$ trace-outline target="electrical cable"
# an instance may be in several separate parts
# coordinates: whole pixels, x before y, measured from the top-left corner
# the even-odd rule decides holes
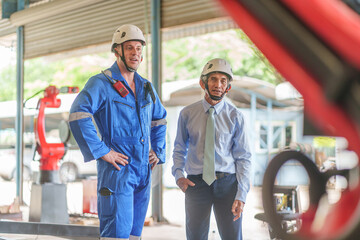
[[[23,107],[27,109],[39,109],[37,107],[35,108],[28,108],[25,106],[27,101],[28,101],[33,98],[37,95],[45,91],[45,89],[43,89],[39,91],[30,97],[25,100],[23,104]]]

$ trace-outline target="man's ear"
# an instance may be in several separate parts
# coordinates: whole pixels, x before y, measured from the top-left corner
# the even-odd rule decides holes
[[[226,93],[228,93],[229,90],[231,90],[231,84],[229,84],[225,92]]]
[[[121,56],[120,53],[121,52],[120,49],[121,49],[119,44],[116,48],[114,48],[115,55],[116,57],[120,57]]]
[[[114,50],[116,58],[117,57],[119,57],[120,56],[118,50],[115,48]]]
[[[202,89],[205,90],[205,84],[200,77],[199,83]]]

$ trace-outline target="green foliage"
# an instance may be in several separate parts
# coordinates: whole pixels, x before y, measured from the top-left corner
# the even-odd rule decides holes
[[[14,66],[9,66],[0,70],[0,101],[13,100],[16,98],[16,70]]]
[[[24,68],[24,99],[28,98],[37,92],[44,89],[50,85],[53,85],[57,87],[67,86],[78,86],[81,90],[88,79],[93,75],[98,74],[102,68],[99,64],[95,66],[89,65],[85,65],[81,58],[77,58],[53,62],[47,62],[45,58],[37,58],[25,61]],[[0,71],[0,101],[16,100],[16,71],[15,66],[8,66]]]
[[[168,41],[163,43],[163,57],[165,65],[165,70],[163,76],[165,81],[172,81],[199,78],[201,72],[203,67],[207,61],[213,58],[226,58],[232,65],[234,74],[242,76],[247,76],[257,78],[275,84],[282,82],[282,78],[264,56],[241,30],[230,30],[226,31],[213,33],[195,37],[190,37]]]
[[[260,61],[258,57],[252,54],[249,58],[242,59],[242,67],[234,70],[234,74],[236,75],[243,76],[247,76],[263,80],[271,83],[276,85],[276,84],[280,83],[279,79],[277,77],[269,68],[264,62]]]
[[[199,78],[203,67],[207,61],[213,58],[228,58],[230,50],[218,43],[218,41],[211,41],[211,39],[207,41],[198,40],[197,37],[187,37],[189,38],[177,39],[169,41],[163,43],[163,57],[165,65],[164,68],[165,72],[163,75],[165,81],[187,80],[188,79]]]
[[[48,85],[53,84],[53,79],[56,72],[58,68],[60,68],[59,64],[47,64],[41,59],[34,59],[25,61],[24,68],[24,97],[25,99],[42,89],[45,89]]]
[[[243,69],[238,69],[234,73],[239,75],[243,75],[256,78],[272,83],[276,85],[280,83],[285,81],[283,77],[280,74],[267,59],[262,53],[247,36],[244,32],[239,29],[235,30],[238,37],[243,41],[247,43],[253,54],[252,54],[247,58],[243,60]]]

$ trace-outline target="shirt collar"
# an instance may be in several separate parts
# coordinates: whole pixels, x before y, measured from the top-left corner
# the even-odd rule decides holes
[[[210,107],[214,107],[216,115],[217,113],[218,115],[221,111],[224,105],[224,101],[222,99],[220,102],[213,106],[207,102],[205,98],[204,99],[203,97],[202,102],[204,109],[205,113],[206,112],[208,111]]]
[[[126,82],[121,73],[116,61],[115,61],[111,67],[110,68],[110,69],[112,73],[112,78],[117,81],[121,81]]]

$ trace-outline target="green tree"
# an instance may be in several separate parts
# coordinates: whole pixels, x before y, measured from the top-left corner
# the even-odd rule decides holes
[[[163,74],[165,81],[171,81],[191,79],[199,77],[203,66],[209,60],[213,58],[224,58],[230,61],[233,67],[233,71],[236,75],[253,77],[275,84],[282,83],[283,79],[266,58],[255,46],[251,41],[240,29],[235,30],[230,30],[193,37],[189,37],[167,41],[163,43],[164,74]]]
[[[3,68],[0,73],[0,101],[12,100],[15,99],[16,93],[16,70],[14,66],[8,66],[4,68]]]
[[[82,57],[52,62],[46,61],[46,58],[39,58],[26,60],[24,64],[24,99],[26,99],[49,86],[49,85],[53,85],[57,87],[66,86],[77,86],[81,89],[90,77],[100,72],[103,67],[98,65],[84,64]],[[16,100],[16,71],[15,66],[8,66],[0,71],[0,101]],[[100,54],[98,58],[102,59],[105,56]]]
[[[31,96],[40,90],[45,89],[48,85],[53,84],[54,76],[60,64],[46,64],[40,57],[35,59],[27,60],[24,64],[24,97],[25,99]]]
[[[198,78],[205,63],[212,58],[228,58],[230,50],[221,44],[220,45],[220,40],[214,40],[205,35],[201,36],[195,37],[190,37],[179,39],[170,40],[163,43],[163,52],[164,68],[163,76],[165,81],[187,80],[188,79]]]
[[[255,45],[242,30],[238,29],[237,28],[236,33],[241,40],[247,43],[253,54],[242,60],[243,67],[234,71],[234,74],[243,75],[256,78],[272,83],[276,85],[280,83],[285,81],[281,75],[273,66],[257,47]]]

